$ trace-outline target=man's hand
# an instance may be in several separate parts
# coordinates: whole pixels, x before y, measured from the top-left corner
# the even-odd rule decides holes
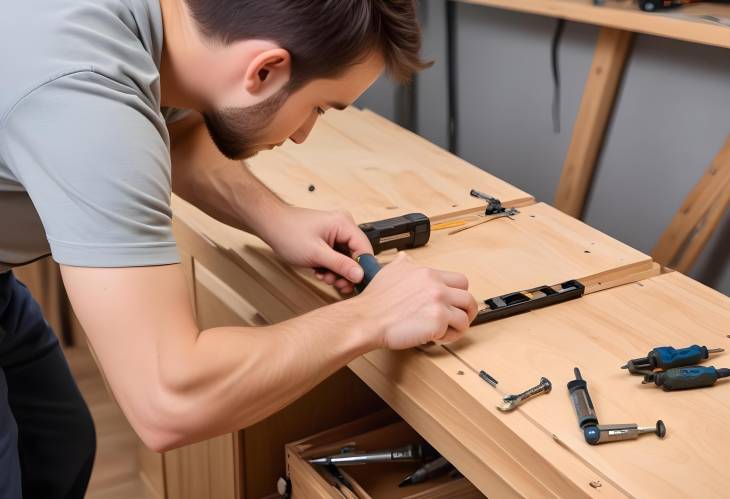
[[[468,279],[462,274],[436,270],[419,266],[402,252],[392,263],[384,267],[371,282],[363,293],[350,301],[357,301],[368,320],[377,322],[376,331],[380,331],[381,341],[375,346],[393,349],[404,349],[422,345],[432,341],[443,342],[451,342],[460,338],[469,327],[477,313],[477,303],[468,290]]]
[[[271,221],[262,237],[284,261],[293,265],[314,268],[318,278],[335,287],[341,294],[350,294],[353,290],[353,284],[362,281],[363,272],[360,266],[353,258],[364,253],[372,253],[373,249],[368,239],[357,225],[349,213],[339,211],[331,212],[292,207],[286,206],[279,211],[275,219]],[[345,254],[334,249],[335,246],[344,250]]]

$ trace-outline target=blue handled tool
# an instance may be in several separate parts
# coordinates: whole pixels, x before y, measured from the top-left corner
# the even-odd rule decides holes
[[[655,348],[648,353],[646,357],[629,360],[621,369],[628,369],[631,374],[646,374],[645,371],[651,371],[655,369],[665,370],[679,367],[695,365],[703,360],[708,359],[711,354],[723,352],[723,348],[708,349],[706,346],[692,345],[688,347],[678,349],[668,346]]]
[[[730,376],[730,369],[726,368],[717,369],[712,366],[691,366],[685,367],[673,368],[663,372],[649,373],[645,374],[644,380],[641,384],[654,383],[666,391],[681,390],[711,386],[715,384],[718,379]]]

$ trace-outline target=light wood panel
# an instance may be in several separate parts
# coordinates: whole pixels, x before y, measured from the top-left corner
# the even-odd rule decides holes
[[[281,198],[293,205],[326,210],[339,209],[350,211],[358,223],[388,218],[411,212],[422,212],[433,218],[448,214],[471,211],[485,206],[484,201],[471,197],[468,192],[473,188],[497,197],[507,206],[519,206],[532,203],[533,199],[530,195],[485,172],[415,135],[402,129],[371,112],[349,108],[343,112],[331,111],[321,118],[304,144],[287,143],[276,150],[263,152],[247,161],[253,173]]]
[[[645,355],[652,347],[664,345],[686,346],[693,343],[715,347],[730,348],[730,299],[678,273],[669,273],[538,311],[474,328],[464,340],[449,347],[470,366],[488,371],[500,381],[497,389],[490,388],[458,358],[437,346],[424,354],[381,352],[368,353],[357,368],[421,435],[447,445],[442,451],[475,483],[483,484],[484,473],[472,475],[475,459],[468,454],[483,445],[483,461],[519,495],[535,496],[534,486],[546,487],[559,497],[581,495],[564,489],[571,482],[587,496],[624,495],[638,497],[724,497],[724,483],[729,472],[722,464],[730,457],[730,436],[722,429],[730,407],[730,386],[721,382],[713,388],[670,393],[645,385],[618,367],[630,358]],[[663,418],[669,432],[664,441],[650,435],[631,442],[591,446],[584,442],[565,388],[576,365],[584,372],[601,423],[637,423],[648,426]],[[532,400],[510,414],[500,414],[496,407],[502,395],[518,392],[536,384],[542,375],[553,382],[553,393]],[[444,398],[460,409],[458,418],[438,417],[435,424],[424,420],[423,411],[435,415],[445,411]],[[460,435],[472,421],[477,428],[455,441],[429,437],[443,434]],[[506,494],[497,482],[488,482],[482,490],[499,496]],[[707,363],[720,367],[730,365],[730,355],[724,354]],[[553,466],[561,473],[554,482],[545,479]],[[522,441],[534,454],[520,455]],[[601,489],[593,489],[588,483],[600,481]],[[515,461],[504,463],[504,454],[513,456]],[[494,452],[494,445],[502,446],[502,452]],[[407,363],[409,370],[398,368]]]
[[[609,120],[623,73],[633,37],[631,32],[608,28],[604,28],[600,30],[592,63],[585,85],[579,111],[574,124],[572,137],[555,197],[555,206],[566,213],[577,218],[581,217]]]
[[[652,268],[651,258],[542,202],[531,206],[520,208],[520,213],[511,218],[501,218],[452,235],[445,231],[437,231],[427,247],[410,250],[409,254],[418,262],[427,266],[464,273],[470,279],[470,292],[481,299],[543,285],[552,285],[572,279],[581,279],[606,272],[606,280],[610,281],[612,272],[626,271],[630,273],[647,271]]]
[[[415,261],[429,267],[463,273],[469,278],[470,292],[479,300],[543,285],[554,285],[573,279],[581,280],[586,286],[586,293],[604,289],[653,276],[660,271],[650,257],[543,203],[520,208],[520,213],[510,218],[499,218],[452,235],[446,230],[434,231],[427,246],[406,251]],[[314,278],[310,270],[299,270],[298,276],[328,301],[338,300],[339,296],[331,288]],[[393,250],[377,256],[380,262],[386,265],[396,254]],[[479,219],[478,215],[460,218]]]
[[[465,2],[527,13],[542,15],[629,31],[654,35],[697,43],[730,48],[730,29],[720,24],[703,20],[700,16],[707,15],[726,19],[730,19],[730,6],[707,3],[685,6],[680,9],[658,13],[648,13],[640,11],[634,0],[609,0],[604,5],[596,6],[592,0],[459,0]]]

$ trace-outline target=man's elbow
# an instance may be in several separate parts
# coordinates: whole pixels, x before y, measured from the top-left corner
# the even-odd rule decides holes
[[[135,430],[142,442],[148,449],[158,453],[163,453],[174,449],[181,446],[181,440],[163,431],[148,429],[140,430],[142,429],[135,428]]]
[[[201,428],[200,421],[190,404],[183,396],[168,394],[158,394],[130,419],[133,428],[146,447],[156,452],[162,453],[196,441],[200,440]]]
[[[169,412],[163,409],[161,410],[152,410],[151,413],[144,418],[137,418],[137,422],[132,422],[133,429],[146,447],[155,452],[162,453],[177,448],[194,439],[193,429],[181,426],[180,421],[184,421],[184,419],[175,420],[169,416]]]

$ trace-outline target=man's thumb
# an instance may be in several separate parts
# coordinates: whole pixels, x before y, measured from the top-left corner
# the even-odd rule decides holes
[[[329,246],[325,245],[326,248],[324,252],[322,264],[331,271],[345,278],[354,283],[359,283],[362,279],[364,274],[362,269],[356,261],[349,257],[343,254],[338,252]]]

